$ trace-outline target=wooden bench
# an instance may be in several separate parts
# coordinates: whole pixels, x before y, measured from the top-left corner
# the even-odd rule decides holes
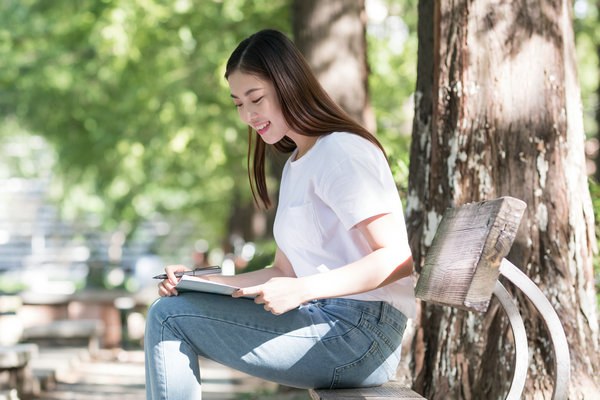
[[[513,379],[506,399],[513,400],[521,399],[528,368],[528,345],[524,324],[515,302],[498,279],[501,274],[524,294],[532,303],[543,319],[550,335],[554,353],[554,400],[567,399],[570,374],[569,348],[562,325],[553,307],[538,287],[518,268],[505,258],[511,248],[526,206],[525,202],[509,197],[504,197],[494,200],[469,204],[446,210],[428,253],[416,287],[416,296],[424,301],[446,306],[483,313],[487,310],[492,295],[496,296],[508,317],[515,343],[515,357]],[[311,399],[318,400],[361,399],[425,399],[421,395],[396,383],[392,382],[379,387],[336,390],[310,390]]]

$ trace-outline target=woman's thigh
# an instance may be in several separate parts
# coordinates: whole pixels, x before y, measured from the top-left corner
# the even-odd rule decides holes
[[[226,296],[198,293],[182,293],[178,296],[159,299],[151,308],[148,315],[149,325],[158,324],[163,328],[169,329],[195,349],[198,354],[247,373],[284,384],[299,387],[337,387],[367,385],[383,383],[395,371],[402,333],[395,329],[385,328],[379,321],[381,313],[374,304],[370,304],[368,313],[360,307],[362,302],[344,300],[313,302],[277,316],[269,312],[249,299],[237,299]]]

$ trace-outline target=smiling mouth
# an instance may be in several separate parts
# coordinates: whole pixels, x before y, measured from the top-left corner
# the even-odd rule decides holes
[[[261,135],[267,131],[270,125],[270,122],[266,122],[262,124],[254,127],[254,128],[257,132],[257,133]]]

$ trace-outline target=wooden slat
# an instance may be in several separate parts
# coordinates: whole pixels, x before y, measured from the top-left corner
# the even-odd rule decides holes
[[[352,400],[365,399],[371,400],[386,399],[397,399],[420,400],[426,400],[422,396],[406,387],[394,382],[390,382],[382,386],[366,388],[338,389],[336,390],[320,390],[312,389],[309,391],[310,395],[313,400],[335,400],[348,399]]]
[[[510,197],[503,197],[498,199],[476,203],[472,203],[446,210],[425,260],[425,263],[416,287],[416,295],[423,300],[443,305],[481,312],[487,310],[499,273],[500,262],[508,253],[515,237],[526,206],[523,201]]]

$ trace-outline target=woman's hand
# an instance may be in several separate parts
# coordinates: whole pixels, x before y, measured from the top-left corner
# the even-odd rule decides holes
[[[183,265],[170,265],[164,268],[168,278],[162,281],[158,284],[158,294],[162,297],[168,297],[174,295],[179,295],[175,287],[180,279],[175,276],[175,273],[179,272],[190,271],[191,269]]]
[[[269,311],[276,315],[282,314],[301,305],[304,301],[302,295],[304,292],[303,280],[298,278],[282,277],[275,277],[262,284],[250,287],[242,288],[236,291],[232,296],[237,297],[250,296],[255,295],[254,302],[258,304],[264,304],[265,310]]]

